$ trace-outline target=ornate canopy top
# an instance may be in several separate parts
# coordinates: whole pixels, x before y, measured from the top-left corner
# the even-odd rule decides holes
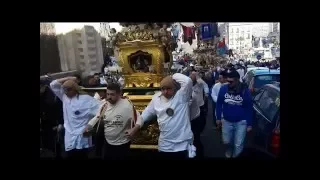
[[[136,23],[128,22],[124,22],[119,24],[124,27],[126,27],[140,25],[146,25],[151,27],[152,29],[155,28],[155,24],[159,27],[163,27],[164,24],[166,24],[167,27],[170,27],[173,23],[162,23],[154,22]]]
[[[171,33],[167,31],[167,28],[173,23],[119,23],[124,27],[121,32],[115,33],[112,39],[112,41],[113,45],[117,46],[123,44],[123,43],[138,42],[136,41],[143,42],[156,42],[170,49],[173,43],[171,36]]]

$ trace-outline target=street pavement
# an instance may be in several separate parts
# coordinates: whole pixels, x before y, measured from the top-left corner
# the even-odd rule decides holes
[[[212,101],[209,100],[208,103],[208,112],[205,129],[204,130],[201,135],[201,140],[203,144],[204,148],[204,156],[207,158],[222,158],[224,157],[224,153],[223,146],[221,143],[219,132],[213,127],[215,127],[214,124],[215,119],[213,115],[214,115],[214,111],[212,107],[213,105]]]

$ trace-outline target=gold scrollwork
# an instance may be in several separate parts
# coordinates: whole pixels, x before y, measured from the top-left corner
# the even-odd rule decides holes
[[[120,49],[119,54],[119,62],[121,67],[123,67],[123,75],[124,73],[126,87],[150,87],[151,84],[153,84],[153,87],[159,87],[160,82],[163,77],[162,70],[163,72],[164,53],[164,49],[162,45],[158,43],[154,42],[141,42],[139,46],[137,46],[131,43],[123,43],[116,47]],[[156,71],[155,73],[140,73],[142,72],[135,73],[131,67],[129,61],[128,57],[132,54],[138,52],[136,51],[140,51],[145,52],[152,55],[152,63],[155,67]]]

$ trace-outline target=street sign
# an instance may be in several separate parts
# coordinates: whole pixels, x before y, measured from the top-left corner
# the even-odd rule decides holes
[[[261,55],[257,55],[256,59],[257,58],[259,61],[261,59]]]

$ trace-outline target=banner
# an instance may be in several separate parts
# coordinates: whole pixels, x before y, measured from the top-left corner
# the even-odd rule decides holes
[[[213,25],[209,23],[207,24],[201,24],[201,38],[202,36],[201,40],[209,40],[213,39],[212,26]]]

